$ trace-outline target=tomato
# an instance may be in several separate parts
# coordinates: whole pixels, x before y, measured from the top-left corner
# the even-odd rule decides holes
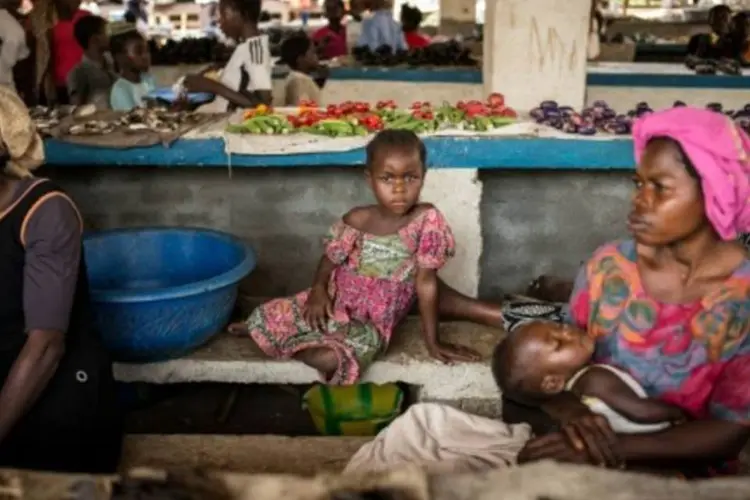
[[[422,108],[423,104],[419,101],[415,101],[411,106],[410,109],[414,110],[418,110]]]
[[[481,103],[474,101],[467,103],[467,104],[464,110],[468,115],[473,116],[484,116],[488,114],[487,108]]]
[[[498,107],[503,107],[505,103],[504,96],[499,93],[491,93],[487,100],[488,105],[493,108]]]
[[[458,101],[456,108],[460,110],[465,110],[466,106],[466,103],[463,101]]]
[[[354,106],[354,111],[360,113],[365,113],[369,111],[371,106],[367,103],[363,102],[356,102]]]
[[[517,118],[518,116],[517,112],[514,109],[510,108],[505,108],[503,112],[503,116]]]
[[[422,119],[429,120],[433,120],[434,118],[434,114],[430,111],[426,111],[422,113]]]

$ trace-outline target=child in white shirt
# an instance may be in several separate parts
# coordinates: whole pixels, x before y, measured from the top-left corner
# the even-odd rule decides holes
[[[261,9],[261,0],[219,0],[219,25],[225,36],[239,42],[227,64],[222,71],[218,81],[203,75],[188,75],[182,84],[188,92],[205,92],[217,95],[216,109],[232,110],[238,107],[254,107],[260,104],[270,105],[272,100],[272,84],[271,80],[272,64],[268,36],[260,34],[258,25]]]

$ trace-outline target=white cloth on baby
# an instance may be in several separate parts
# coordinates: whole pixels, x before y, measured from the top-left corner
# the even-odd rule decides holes
[[[604,416],[608,421],[612,429],[617,433],[629,434],[658,432],[672,425],[668,422],[648,424],[643,424],[630,421],[598,398],[590,397],[583,397],[582,402],[590,408],[592,412]],[[586,366],[578,372],[569,380],[566,387],[569,391],[581,376],[593,367],[603,368],[608,370],[617,376],[633,390],[639,397],[644,399],[648,397],[642,386],[630,375],[624,371],[608,365],[598,364]]]
[[[531,427],[526,424],[507,424],[501,421],[470,414],[446,405],[435,403],[420,403],[412,406],[403,414],[398,417],[372,440],[361,447],[348,463],[345,472],[372,472],[410,464],[421,466],[431,473],[458,473],[481,472],[515,465],[517,455],[531,436]]]

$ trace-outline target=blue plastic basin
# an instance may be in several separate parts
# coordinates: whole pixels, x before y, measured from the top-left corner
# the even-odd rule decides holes
[[[117,361],[152,362],[183,356],[207,341],[227,324],[236,301],[238,282],[253,270],[257,261],[253,249],[232,235],[212,230],[185,228],[139,228],[105,231],[85,235],[84,246],[90,284],[94,323]]]

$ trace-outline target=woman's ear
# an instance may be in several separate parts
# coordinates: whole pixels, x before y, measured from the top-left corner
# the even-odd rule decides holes
[[[556,394],[562,392],[565,388],[566,381],[564,377],[560,375],[553,375],[549,374],[544,376],[541,383],[541,387],[542,391],[546,394]]]

